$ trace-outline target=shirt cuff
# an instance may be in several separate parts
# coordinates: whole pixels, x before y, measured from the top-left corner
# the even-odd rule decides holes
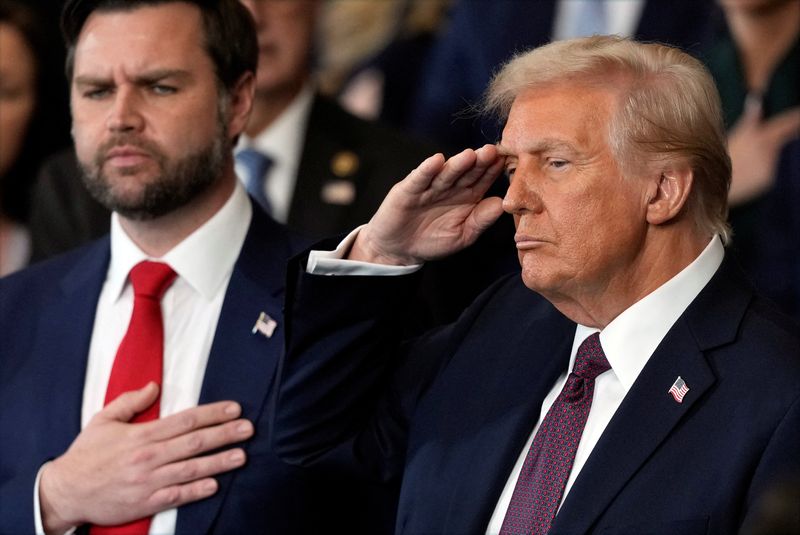
[[[422,263],[408,266],[395,266],[343,259],[352,246],[358,234],[365,225],[360,225],[341,241],[334,251],[310,251],[306,268],[307,273],[316,275],[361,276],[396,276],[410,274],[421,269]]]
[[[36,535],[45,535],[45,531],[43,527],[43,521],[40,508],[39,491],[41,477],[43,470],[49,463],[49,462],[42,465],[37,473],[34,488],[34,517],[35,531]],[[78,527],[72,527],[61,535],[73,535]]]

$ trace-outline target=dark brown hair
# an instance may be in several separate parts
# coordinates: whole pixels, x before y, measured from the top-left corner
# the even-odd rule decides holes
[[[217,77],[222,87],[231,90],[245,72],[255,72],[258,59],[258,47],[254,20],[249,11],[237,0],[68,0],[62,13],[61,26],[67,48],[66,69],[67,78],[71,80],[73,72],[75,47],[84,23],[93,12],[131,11],[144,6],[152,6],[180,1],[196,6],[201,11],[205,35],[205,48],[214,65]]]

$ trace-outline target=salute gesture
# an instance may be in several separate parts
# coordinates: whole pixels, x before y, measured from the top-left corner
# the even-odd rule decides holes
[[[502,169],[503,161],[494,145],[486,145],[477,150],[467,149],[445,161],[442,153],[431,156],[405,178],[393,187],[367,226],[360,230],[347,259],[393,265],[410,265],[447,256],[472,244],[480,234],[495,222],[502,212],[502,200],[497,197],[482,198]]]

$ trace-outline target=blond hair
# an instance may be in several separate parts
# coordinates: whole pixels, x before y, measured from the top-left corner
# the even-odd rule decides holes
[[[731,163],[726,148],[726,140],[718,92],[708,71],[698,60],[675,48],[655,43],[641,43],[615,36],[595,36],[556,42],[516,55],[493,77],[484,101],[484,111],[505,120],[516,97],[527,89],[568,82],[615,88],[619,95],[618,105],[609,127],[609,138],[613,152],[627,175],[642,162],[682,161],[688,164],[693,172],[694,181],[687,208],[701,232],[720,235],[724,243],[728,243],[731,232],[727,220],[728,210],[727,197],[731,176]]]

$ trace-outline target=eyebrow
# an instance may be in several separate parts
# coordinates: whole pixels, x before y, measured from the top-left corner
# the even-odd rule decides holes
[[[546,138],[530,145],[524,146],[521,152],[534,154],[554,150],[566,150],[573,153],[577,152],[576,148],[571,144],[562,140],[550,138]],[[497,142],[496,146],[499,155],[504,157],[515,156],[517,153]]]
[[[171,78],[182,79],[187,79],[192,76],[188,71],[181,69],[155,69],[157,70],[148,71],[133,77],[134,84],[139,85],[147,85],[167,79]],[[73,82],[77,85],[94,85],[99,86],[113,84],[112,78],[106,76],[84,75],[76,75]]]

